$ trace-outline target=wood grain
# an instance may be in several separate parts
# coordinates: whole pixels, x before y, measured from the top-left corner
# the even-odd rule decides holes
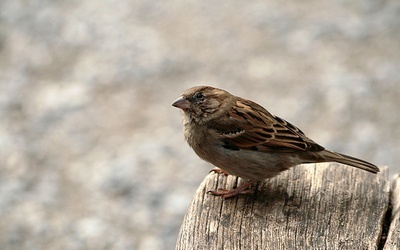
[[[259,184],[254,194],[242,195],[225,200],[220,197],[209,195],[207,191],[217,189],[231,189],[241,180],[233,176],[226,176],[210,172],[198,189],[184,219],[178,237],[176,249],[376,249],[379,244],[386,212],[389,204],[389,185],[387,168],[381,168],[381,172],[377,175],[336,163],[302,165],[291,169],[276,177]]]
[[[393,178],[392,188],[391,195],[391,207],[392,211],[389,231],[386,242],[383,249],[386,250],[395,250],[400,249],[400,178],[399,174],[396,174]]]

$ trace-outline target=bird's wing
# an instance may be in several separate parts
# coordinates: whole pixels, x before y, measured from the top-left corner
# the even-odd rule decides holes
[[[214,124],[214,128],[220,136],[221,141],[225,144],[224,147],[237,150],[242,149],[264,151],[279,151],[283,152],[304,151],[321,151],[325,149],[310,139],[299,129],[285,120],[271,114],[261,106],[249,100],[238,98],[235,105],[229,110],[227,119],[224,119],[223,124]]]

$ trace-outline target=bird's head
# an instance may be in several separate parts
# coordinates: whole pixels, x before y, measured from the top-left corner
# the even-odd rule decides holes
[[[200,124],[216,118],[223,114],[226,109],[233,103],[234,96],[224,90],[208,86],[197,86],[186,90],[181,96],[172,103],[172,106],[182,109],[185,115],[187,115],[190,120]]]

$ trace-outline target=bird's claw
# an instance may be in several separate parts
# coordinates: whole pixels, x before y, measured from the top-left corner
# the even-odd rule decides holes
[[[222,198],[227,199],[236,196],[240,194],[251,194],[255,192],[255,191],[252,187],[253,181],[248,181],[243,183],[236,188],[231,190],[215,190],[209,191],[206,193],[217,196],[221,196]]]
[[[229,175],[228,173],[223,170],[219,168],[214,168],[208,173],[214,172],[212,173],[222,174],[226,176]]]

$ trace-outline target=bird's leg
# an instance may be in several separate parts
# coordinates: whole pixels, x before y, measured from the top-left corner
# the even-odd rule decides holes
[[[216,167],[212,169],[212,171],[211,169],[209,173],[213,172],[218,174],[222,174],[226,176],[230,174],[228,173],[223,170],[219,168]]]
[[[219,190],[211,191],[207,192],[213,195],[220,196],[221,196],[225,199],[233,197],[240,194],[245,194],[254,193],[254,190],[250,188],[255,182],[256,181],[246,181],[240,184],[237,188],[230,190]]]

